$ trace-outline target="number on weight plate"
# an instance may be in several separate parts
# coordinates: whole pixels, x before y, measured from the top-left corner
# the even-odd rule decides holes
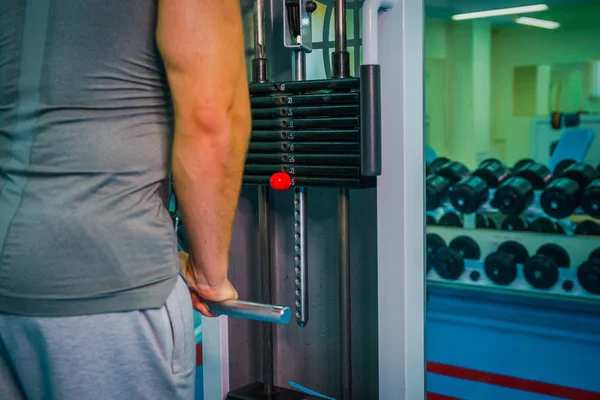
[[[292,140],[294,139],[294,134],[295,133],[292,132],[288,133],[287,138],[287,139]]]
[[[294,123],[293,121],[289,121],[288,124],[288,128],[290,129],[294,129]]]
[[[293,156],[289,156],[289,162],[291,163],[295,163],[295,157]]]
[[[291,174],[295,174],[295,168],[292,167],[291,169],[290,167],[288,173]]]
[[[288,109],[287,114],[287,116],[293,116],[293,111],[292,109]]]
[[[291,97],[287,97],[287,104],[293,104],[293,98]]]
[[[291,179],[291,186],[295,186],[295,179]]]
[[[293,152],[294,150],[294,144],[290,144],[289,147],[289,151]]]

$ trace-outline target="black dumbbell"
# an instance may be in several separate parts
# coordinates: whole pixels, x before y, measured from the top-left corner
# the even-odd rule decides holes
[[[598,236],[600,236],[600,225],[594,221],[590,220],[586,220],[578,224],[575,229],[574,232],[575,235]]]
[[[501,226],[501,230],[508,231],[528,231],[528,223],[526,219],[517,215],[512,215],[514,216],[509,216],[502,222]]]
[[[577,274],[578,280],[583,289],[592,294],[600,295],[600,247],[590,254],[589,258],[578,269]]]
[[[430,174],[434,173],[442,166],[449,162],[450,160],[444,157],[439,157],[427,165],[427,173]]]
[[[536,220],[529,224],[528,230],[532,232],[540,233],[561,234],[565,233],[563,228],[557,223],[545,217],[538,217]]]
[[[496,191],[493,199],[490,204],[506,215],[519,215],[525,211],[533,202],[534,198],[534,190],[542,190],[551,179],[552,175],[549,169],[543,165],[530,160],[529,162],[523,162],[520,168],[513,170],[513,176],[500,185]]]
[[[436,209],[441,206],[446,199],[449,193],[451,185],[451,182],[447,179],[441,176],[435,174],[427,175],[425,186],[426,190],[426,210],[431,211]]]
[[[546,188],[542,194],[540,199],[540,203],[545,213],[554,218],[565,218],[572,214],[582,202],[584,190],[598,175],[597,171],[590,165],[583,163],[574,163],[564,170],[561,175],[552,181]]]
[[[438,224],[438,225],[442,226],[455,227],[463,227],[463,220],[461,215],[455,212],[447,212],[439,219]]]
[[[596,218],[600,218],[600,178],[596,179],[589,184],[584,191],[581,206],[584,212],[592,217]]]
[[[503,215],[520,215],[533,203],[534,197],[534,189],[531,183],[527,179],[520,177],[511,177],[506,181],[496,190],[493,198],[490,203],[492,207],[497,208]]]
[[[533,187],[534,190],[541,190],[545,188],[548,183],[552,180],[552,173],[546,166],[541,164],[534,161],[529,162],[524,164],[519,168],[512,171],[512,175],[514,176],[523,178],[529,181]]]
[[[436,251],[442,248],[446,247],[446,243],[442,237],[434,233],[426,233],[427,261],[427,272],[429,272],[431,268],[432,264],[432,258]]]
[[[559,268],[568,268],[571,261],[567,252],[560,246],[550,243],[542,246],[537,250],[536,254],[528,259],[524,265],[524,274],[525,278],[532,287],[543,290],[549,289],[555,285],[559,278]]]
[[[498,160],[496,159],[487,159],[480,164],[477,170],[472,173],[473,176],[476,176],[484,180],[489,188],[494,189],[496,188],[510,177],[511,173],[510,169]]]
[[[479,246],[475,240],[468,236],[462,235],[455,238],[450,242],[448,247],[456,251],[465,259],[478,260],[481,256],[481,251]]]
[[[450,194],[450,199],[455,209],[465,214],[469,214],[474,212],[482,206],[488,199],[488,192],[490,188],[496,188],[510,176],[510,170],[496,159],[488,159],[481,163],[478,169],[474,171],[471,176],[463,178],[459,183],[452,187]]]
[[[484,263],[484,269],[486,274],[491,281],[498,285],[509,285],[517,278],[517,264],[524,264],[530,256],[527,250],[521,243],[513,241],[508,241],[501,244],[496,251],[487,256]]]
[[[463,179],[457,184],[452,187],[450,191],[450,199],[452,204],[455,209],[464,214],[470,214],[475,212],[488,200],[488,187],[486,183],[482,178],[475,176],[470,176]]]
[[[453,161],[449,161],[437,168],[434,174],[446,178],[453,185],[457,183],[470,174],[469,169],[463,164],[459,162]]]
[[[476,216],[476,228],[479,229],[497,229],[497,226],[495,222],[492,218],[487,215],[479,213],[477,213]]]
[[[463,274],[465,267],[463,258],[459,252],[449,247],[444,247],[439,249],[433,254],[432,261],[433,267],[439,276],[444,279],[451,280],[456,280]]]
[[[560,161],[555,167],[553,171],[553,176],[556,177],[562,176],[565,170],[575,163],[576,163],[576,161],[571,159],[567,159]]]

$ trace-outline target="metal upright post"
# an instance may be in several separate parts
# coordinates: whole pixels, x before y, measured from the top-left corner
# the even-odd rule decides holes
[[[270,187],[262,184],[259,188],[258,203],[258,211],[260,239],[262,302],[268,304],[272,303],[272,273],[271,256]],[[265,9],[263,0],[255,0],[254,7],[255,57],[252,62],[253,72],[253,81],[258,82],[264,82],[268,80],[268,75],[265,43],[264,20]],[[273,358],[273,324],[264,323],[262,328],[263,366],[263,391],[265,396],[269,397],[275,394]]]
[[[339,255],[340,274],[339,299],[340,339],[340,374],[341,400],[348,400],[352,399],[352,375],[351,332],[350,259],[350,235],[349,212],[349,189],[341,189],[338,193]],[[349,54],[347,50],[346,5],[346,0],[335,0],[335,51],[332,58],[332,68],[334,77],[339,78],[349,77]]]

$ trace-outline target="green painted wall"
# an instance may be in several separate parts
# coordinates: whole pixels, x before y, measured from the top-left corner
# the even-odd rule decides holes
[[[498,157],[510,164],[530,155],[531,114],[548,115],[552,104],[567,108],[575,107],[600,112],[600,103],[591,101],[582,95],[581,87],[587,85],[584,62],[600,58],[600,5],[557,10],[542,17],[559,21],[564,25],[556,31],[513,25],[491,29],[484,20],[456,23],[434,20],[426,20],[426,87],[427,141],[438,153],[465,162],[471,167],[483,157]],[[519,68],[515,76],[515,67],[531,67]],[[565,109],[570,113],[577,109]]]

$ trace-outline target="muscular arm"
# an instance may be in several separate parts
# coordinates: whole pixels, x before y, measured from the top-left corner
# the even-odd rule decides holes
[[[239,0],[159,0],[157,35],[158,46],[164,61],[174,104],[175,120],[175,133],[172,170],[178,202],[185,223],[191,260],[198,285],[217,287],[225,281],[228,267],[228,254],[251,128],[251,122],[241,15]]]

